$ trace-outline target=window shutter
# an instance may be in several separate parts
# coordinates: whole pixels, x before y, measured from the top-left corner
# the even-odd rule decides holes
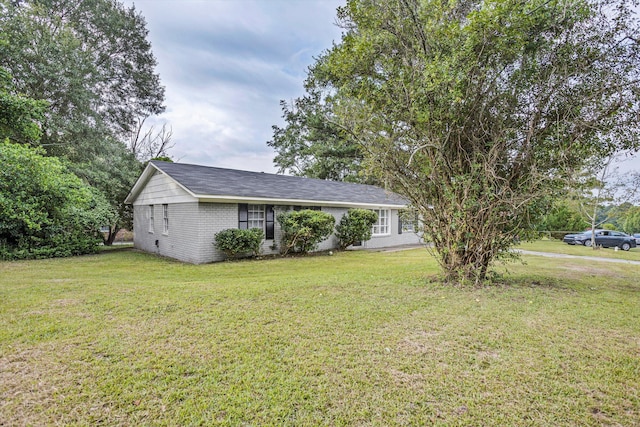
[[[265,239],[274,239],[274,221],[275,217],[274,210],[274,205],[266,205],[265,208],[266,221],[265,222]]]
[[[241,229],[247,229],[248,227],[248,204],[238,204],[238,228]]]
[[[403,227],[402,220],[400,213],[398,213],[398,234],[402,234]]]

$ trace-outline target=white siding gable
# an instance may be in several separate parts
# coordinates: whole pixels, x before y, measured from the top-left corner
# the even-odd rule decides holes
[[[138,196],[133,204],[138,205],[166,204],[179,203],[185,203],[198,201],[172,179],[160,172],[156,172],[148,181]]]

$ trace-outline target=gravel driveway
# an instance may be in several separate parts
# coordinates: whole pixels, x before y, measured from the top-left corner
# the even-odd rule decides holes
[[[619,263],[623,264],[640,265],[640,261],[605,258],[600,257],[582,256],[572,255],[553,253],[542,252],[522,250],[516,250],[516,252],[523,254],[553,258],[560,258],[579,259],[602,262]]]

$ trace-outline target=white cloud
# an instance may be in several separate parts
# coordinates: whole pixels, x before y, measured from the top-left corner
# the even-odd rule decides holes
[[[274,172],[273,158],[275,154],[265,143],[272,138],[272,125],[282,124],[279,100],[292,99],[304,94],[303,83],[307,68],[322,51],[331,47],[332,41],[340,38],[340,29],[334,25],[336,8],[345,2],[340,0],[215,0],[204,1],[138,0],[132,2],[145,18],[154,53],[159,63],[157,68],[166,91],[167,111],[158,119],[166,121],[172,126],[174,147],[169,154],[181,162],[268,172]]]

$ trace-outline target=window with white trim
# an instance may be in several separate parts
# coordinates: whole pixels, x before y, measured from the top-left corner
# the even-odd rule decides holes
[[[372,236],[390,235],[390,211],[385,209],[374,209],[373,211],[377,214],[378,218],[376,223],[372,227]]]
[[[149,205],[148,208],[149,209],[148,214],[149,221],[148,228],[149,233],[154,233],[154,205]]]
[[[254,228],[264,229],[265,213],[265,205],[249,204],[247,212],[248,214],[248,225],[247,223],[249,229]]]
[[[275,213],[273,205],[253,205],[240,203],[238,206],[238,228],[241,229],[258,228],[265,231],[265,239],[269,240],[274,239],[275,231]]]
[[[169,226],[168,209],[168,204],[163,204],[163,234],[168,234],[169,230]]]

